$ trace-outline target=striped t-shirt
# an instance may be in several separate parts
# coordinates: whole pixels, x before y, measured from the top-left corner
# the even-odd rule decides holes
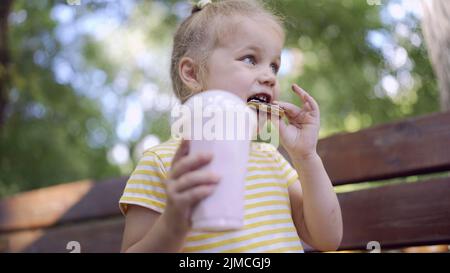
[[[181,252],[303,252],[303,248],[292,218],[288,190],[288,186],[298,181],[298,174],[272,144],[252,142],[247,167],[245,191],[244,227],[238,231],[216,232],[210,232],[190,231]],[[123,194],[119,202],[122,213],[126,213],[128,204],[139,205],[153,210],[162,213],[165,207],[166,199],[165,188],[165,180],[171,167],[171,161],[181,141],[172,138],[167,141],[151,148],[145,152],[138,165],[129,178]]]

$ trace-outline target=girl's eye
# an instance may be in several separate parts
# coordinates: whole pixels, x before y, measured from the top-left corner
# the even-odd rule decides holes
[[[242,59],[243,61],[252,65],[256,65],[256,58],[252,55],[247,55]],[[271,66],[273,70],[273,73],[276,74],[277,74],[279,70],[279,66],[275,63],[271,64]]]
[[[256,64],[256,61],[254,56],[250,55],[246,56],[243,58],[244,63],[245,62],[247,61],[245,60],[249,60],[248,63],[254,65]]]
[[[279,66],[275,63],[274,62],[271,66],[273,70],[274,74],[277,74],[279,70]]]

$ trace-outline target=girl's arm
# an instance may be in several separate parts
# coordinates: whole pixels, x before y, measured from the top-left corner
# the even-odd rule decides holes
[[[286,116],[289,124],[285,124],[284,120],[273,119],[279,128],[281,144],[288,153],[292,163],[297,171],[301,185],[297,184],[296,187],[290,187],[290,193],[294,219],[298,231],[302,239],[316,249],[324,251],[331,250],[335,250],[339,247],[342,237],[343,230],[341,212],[337,197],[333,189],[332,184],[328,176],[320,158],[317,153],[317,148],[320,126],[320,111],[317,102],[305,91],[294,83],[292,90],[303,102],[302,108],[287,102],[277,102],[285,111]]]
[[[185,231],[173,229],[173,225],[167,224],[167,217],[163,214],[157,212],[140,206],[129,205],[127,213],[121,252],[179,252],[182,248],[186,235]]]
[[[320,251],[332,251],[337,250],[341,242],[343,234],[343,227],[340,206],[336,194],[333,189],[331,182],[319,156],[316,154],[310,157],[291,161],[292,162],[299,176],[300,183],[294,183],[289,188],[289,194],[293,215],[294,222],[300,237],[310,246]]]
[[[201,154],[193,155],[189,154],[189,141],[183,139],[176,152],[172,161],[172,168],[168,175],[168,179],[164,182],[167,199],[165,208],[163,213],[161,214],[146,208],[137,206],[130,206],[127,212],[126,219],[122,250],[124,252],[177,252],[181,250],[185,239],[191,227],[190,218],[192,210],[196,204],[211,194],[216,187],[220,177],[215,174],[201,168],[211,162],[212,158],[212,154]]]

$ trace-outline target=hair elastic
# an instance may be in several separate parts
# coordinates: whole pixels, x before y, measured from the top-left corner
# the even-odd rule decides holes
[[[201,10],[202,9],[207,5],[212,3],[212,1],[210,0],[199,0],[196,5],[197,8]]]

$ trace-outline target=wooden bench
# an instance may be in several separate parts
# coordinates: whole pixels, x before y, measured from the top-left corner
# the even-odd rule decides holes
[[[402,177],[447,172],[446,176],[405,183],[392,183],[383,186],[338,194],[343,214],[344,228],[344,237],[340,250],[366,250],[367,244],[372,241],[379,242],[382,251],[400,247],[442,244],[450,244],[450,178],[448,174],[450,167],[450,112],[410,119],[362,130],[355,133],[338,134],[319,141],[318,151],[335,186],[353,184],[358,185],[362,182],[371,182]],[[69,243],[73,241],[79,242],[81,252],[119,252],[124,224],[124,219],[118,208],[118,201],[126,182],[126,177],[101,182],[85,181],[59,185],[20,194],[0,200],[0,252],[69,252],[73,249]]]

